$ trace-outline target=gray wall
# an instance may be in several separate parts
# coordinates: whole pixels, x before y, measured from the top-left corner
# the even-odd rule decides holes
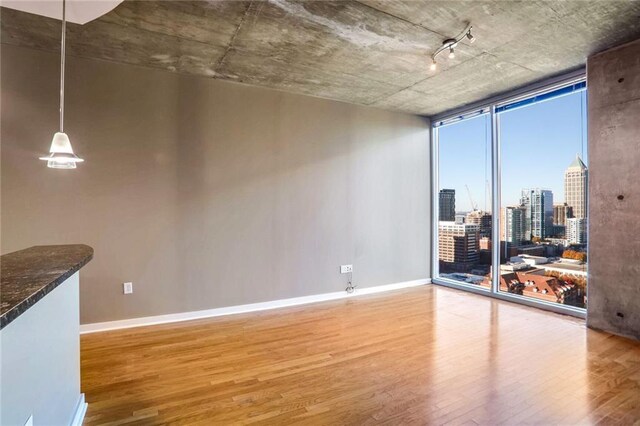
[[[33,414],[33,425],[71,425],[80,397],[80,352],[79,329],[79,273],[76,273],[0,331],[0,424],[4,426],[23,426],[29,417]]]
[[[640,94],[640,40],[590,57],[587,64],[588,91],[590,179],[589,267],[588,326],[640,339]]]
[[[212,80],[111,63],[68,58],[66,129],[77,153],[87,160],[74,171],[49,170],[37,157],[47,151],[53,133],[57,128],[58,56],[2,44],[2,253],[38,244],[87,243],[95,248],[95,258],[83,271],[81,294],[81,323],[89,323],[235,305],[344,290],[347,276],[338,274],[339,264],[353,263],[355,284],[365,287],[425,278],[430,272],[429,233],[429,122],[425,118]],[[134,281],[134,295],[122,296],[123,281]]]

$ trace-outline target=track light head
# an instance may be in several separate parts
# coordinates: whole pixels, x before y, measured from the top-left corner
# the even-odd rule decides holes
[[[448,55],[449,59],[453,59],[455,58],[455,54],[453,46],[452,46],[450,47],[449,48],[449,53]]]
[[[470,28],[469,30],[466,34],[466,36],[470,43],[474,43],[476,39],[472,34]]]

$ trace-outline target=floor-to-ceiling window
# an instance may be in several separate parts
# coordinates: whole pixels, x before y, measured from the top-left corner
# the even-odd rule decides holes
[[[492,261],[491,248],[492,220],[491,173],[492,146],[491,135],[491,116],[488,109],[475,111],[468,117],[454,119],[437,127],[439,144],[438,167],[439,172],[437,193],[439,206],[437,230],[438,240],[437,248],[439,273],[441,277],[461,283],[489,288]]]
[[[587,303],[587,208],[588,162],[586,138],[586,86],[583,76],[510,97],[506,97],[471,110],[434,120],[433,134],[434,186],[434,281],[489,294],[498,297],[581,315]]]

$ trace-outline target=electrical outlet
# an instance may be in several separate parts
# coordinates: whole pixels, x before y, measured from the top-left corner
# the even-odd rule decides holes
[[[340,269],[340,273],[342,274],[351,273],[353,272],[353,266],[351,265],[341,265]]]
[[[132,294],[133,292],[133,283],[131,282],[127,282],[123,283],[123,293],[126,294]]]

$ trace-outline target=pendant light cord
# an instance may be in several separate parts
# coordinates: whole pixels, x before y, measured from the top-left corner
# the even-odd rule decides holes
[[[60,65],[61,69],[60,74],[60,132],[63,133],[64,131],[64,93],[65,71],[65,61],[66,17],[66,0],[62,0],[62,25],[61,48],[61,61]]]

